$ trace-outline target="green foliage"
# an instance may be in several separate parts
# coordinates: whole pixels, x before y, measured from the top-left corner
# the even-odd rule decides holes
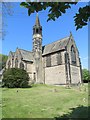
[[[76,19],[74,19],[75,23],[75,26],[77,26],[76,30],[83,27],[83,26],[87,25],[90,15],[90,11],[89,13],[90,9],[90,6],[86,5],[86,6],[82,8],[80,6],[79,11],[80,12],[75,14],[77,15],[73,17]]]
[[[0,54],[0,70],[4,68],[6,64],[6,62],[8,58],[8,56],[6,55]]]
[[[84,82],[90,82],[90,71],[86,69],[83,69],[82,72],[82,78]]]
[[[22,6],[28,9],[28,15],[30,16],[32,13],[37,12],[44,10],[46,10],[48,7],[49,12],[48,10],[48,17],[47,21],[52,20],[54,21],[61,16],[63,15],[61,14],[65,14],[67,9],[71,8],[72,5],[76,5],[78,3],[76,2],[61,2],[55,1],[57,2],[21,2],[20,6]],[[79,9],[77,14],[76,12],[76,16],[75,14],[74,18],[76,29],[77,30],[81,28],[86,25],[87,25],[90,15],[90,6],[88,5],[86,6],[81,8],[81,6]],[[75,0],[77,1],[79,0]]]
[[[3,77],[2,83],[4,87],[13,88],[19,88],[20,87],[21,88],[28,87],[28,83],[29,79],[28,73],[26,71],[19,68],[10,68],[12,69],[8,69],[4,72]]]

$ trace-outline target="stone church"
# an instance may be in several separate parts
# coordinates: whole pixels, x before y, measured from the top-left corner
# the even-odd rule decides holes
[[[7,62],[6,63],[6,69],[11,68],[20,68],[26,70],[28,73],[30,78],[30,82],[46,84],[60,85],[71,84],[77,84],[82,82],[81,77],[81,64],[77,47],[73,38],[72,34],[71,32],[69,36],[59,40],[47,45],[43,46],[42,45],[42,27],[40,24],[39,18],[37,14],[35,24],[33,27],[33,39],[32,37],[33,43],[33,50],[31,51],[29,51],[17,48],[15,52],[10,51]]]

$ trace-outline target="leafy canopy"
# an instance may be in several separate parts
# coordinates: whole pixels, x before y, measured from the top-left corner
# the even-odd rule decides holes
[[[86,69],[83,69],[82,72],[82,77],[83,81],[85,81],[89,82],[90,80],[90,71]]]
[[[54,21],[61,16],[63,15],[61,14],[65,14],[67,9],[71,8],[72,5],[76,5],[78,3],[76,2],[22,2],[21,1],[20,6],[26,7],[24,8],[27,8],[29,17],[32,13],[37,12],[44,10],[48,9],[47,8],[49,9],[48,13],[48,17],[47,21],[52,20]],[[76,16],[75,14],[74,18],[76,29],[77,30],[81,28],[86,25],[87,25],[90,15],[90,7],[89,5],[85,5],[87,6],[81,8],[81,6],[79,9],[77,14],[76,12]]]

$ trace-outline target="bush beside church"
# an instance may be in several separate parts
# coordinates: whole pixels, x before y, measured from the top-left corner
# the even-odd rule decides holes
[[[3,87],[14,88],[24,88],[28,87],[29,82],[29,78],[28,74],[25,70],[18,68],[9,68],[11,69],[7,69],[3,74],[2,85]]]

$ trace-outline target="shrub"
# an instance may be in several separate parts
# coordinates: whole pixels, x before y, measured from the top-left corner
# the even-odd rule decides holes
[[[84,83],[90,82],[90,71],[86,69],[83,69],[82,72],[82,78]]]
[[[29,78],[28,74],[25,70],[18,68],[9,68],[11,69],[7,69],[3,74],[3,78],[2,83],[3,87],[14,88],[23,88],[28,87]]]

